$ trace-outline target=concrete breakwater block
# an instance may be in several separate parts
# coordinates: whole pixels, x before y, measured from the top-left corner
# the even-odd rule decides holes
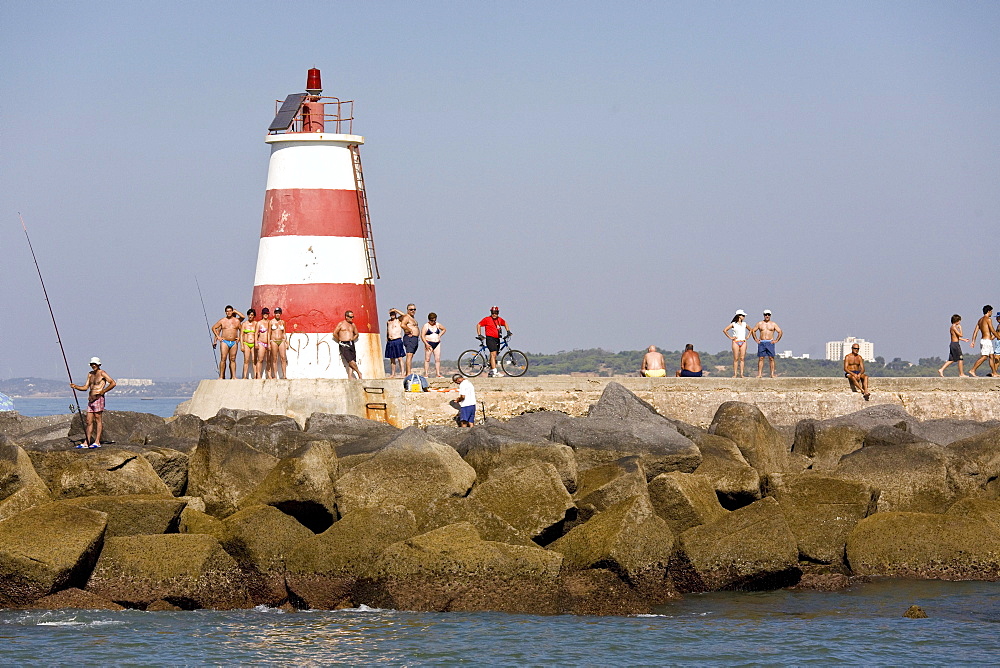
[[[133,419],[128,444],[100,450],[73,450],[66,436],[33,442],[18,430],[38,427],[8,420],[0,437],[0,606],[86,605],[155,609],[233,608],[264,604],[292,609],[373,606],[426,610],[499,610],[530,613],[634,614],[687,592],[798,586],[803,589],[836,589],[870,576],[1000,579],[1000,429],[990,423],[944,422],[876,404],[845,413],[829,424],[805,417],[796,425],[776,426],[758,404],[721,401],[703,427],[668,412],[623,384],[608,383],[577,416],[547,409],[468,428],[438,424],[399,427],[347,413],[309,412],[303,419],[230,406],[206,418],[190,415],[164,421]]]

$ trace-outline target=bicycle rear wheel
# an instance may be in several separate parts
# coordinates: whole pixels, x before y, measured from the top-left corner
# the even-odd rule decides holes
[[[480,375],[487,366],[487,362],[483,356],[476,350],[465,350],[459,357],[458,362],[458,369],[461,374],[467,377],[475,377]]]
[[[516,377],[524,375],[528,369],[529,363],[528,359],[524,353],[518,350],[512,349],[503,354],[500,360],[500,364],[504,373],[509,376]]]

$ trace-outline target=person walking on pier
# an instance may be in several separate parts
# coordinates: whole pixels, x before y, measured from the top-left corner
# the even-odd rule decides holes
[[[733,377],[744,377],[745,365],[745,358],[747,347],[748,330],[749,326],[745,323],[746,313],[741,308],[736,312],[731,322],[723,330],[723,334],[732,341],[733,367]]]
[[[450,403],[459,407],[459,414],[457,418],[460,427],[471,427],[474,425],[477,405],[475,390],[471,380],[457,373],[452,376],[453,382],[458,384],[459,397]]]
[[[356,362],[356,355],[355,342],[359,337],[358,329],[354,324],[354,311],[346,311],[343,320],[338,323],[332,333],[339,345],[340,353],[348,378],[362,378],[361,374]]]
[[[984,361],[988,361],[991,371],[990,376],[996,376],[997,367],[994,358],[994,351],[993,340],[1000,337],[993,326],[992,319],[993,306],[986,304],[983,308],[983,315],[979,320],[969,342],[971,348],[975,348],[976,337],[981,335],[980,344],[980,356],[968,373],[971,377],[977,377],[975,371]]]
[[[665,377],[666,373],[664,357],[657,349],[655,345],[650,345],[643,358],[641,366],[641,375],[645,377]]]
[[[87,382],[81,386],[70,383],[71,389],[88,392],[88,403],[86,421],[84,425],[86,438],[85,442],[77,446],[77,448],[99,448],[103,429],[103,413],[105,409],[105,394],[116,386],[116,382],[106,372],[101,369],[101,359],[93,356],[90,361],[91,370],[88,374]]]
[[[938,371],[939,375],[943,377],[945,369],[952,364],[957,362],[958,365],[959,377],[964,377],[962,348],[960,342],[964,341],[968,342],[969,339],[962,337],[961,315],[955,313],[951,318],[949,355],[948,359]]]
[[[226,367],[229,366],[229,379],[235,379],[237,354],[238,350],[240,324],[246,317],[237,311],[230,305],[226,305],[225,310],[225,316],[216,322],[211,329],[215,339],[214,347],[222,343],[219,370],[219,379],[226,379]]]
[[[852,344],[851,353],[845,356],[843,366],[845,376],[849,381],[853,392],[862,392],[865,401],[870,401],[870,393],[868,389],[868,378],[864,364],[864,360],[859,353],[859,344]]]
[[[775,379],[775,344],[784,336],[781,328],[771,320],[772,312],[767,308],[763,313],[763,319],[756,324],[750,333],[758,344],[758,371],[757,378],[761,378],[763,373],[763,364],[765,356],[769,361],[770,377]]]

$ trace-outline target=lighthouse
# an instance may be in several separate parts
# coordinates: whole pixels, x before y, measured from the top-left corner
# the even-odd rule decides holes
[[[306,92],[288,95],[278,109],[264,140],[271,148],[252,304],[259,315],[263,307],[280,308],[286,321],[288,378],[349,378],[332,332],[349,310],[360,335],[355,344],[358,366],[364,379],[385,377],[374,283],[378,273],[359,149],[365,137],[353,134],[353,102],[323,96],[319,69],[308,70]]]

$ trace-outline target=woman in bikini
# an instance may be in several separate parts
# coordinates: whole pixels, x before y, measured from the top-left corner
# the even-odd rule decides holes
[[[282,309],[279,307],[274,309],[274,317],[271,323],[270,329],[271,343],[271,354],[272,358],[271,371],[272,377],[279,377],[277,372],[280,367],[280,377],[287,379],[287,344],[285,328],[286,324],[282,317]]]
[[[731,322],[724,328],[723,333],[732,341],[733,363],[733,377],[744,377],[744,367],[747,344],[747,340],[749,327],[745,322],[746,313],[741,309],[736,312]]]
[[[442,378],[440,366],[440,347],[441,338],[446,332],[446,328],[437,321],[437,314],[432,312],[428,314],[428,321],[421,330],[420,336],[424,343],[425,349],[424,376],[429,376],[429,363],[432,356],[434,357],[437,378]]]
[[[266,307],[261,310],[261,319],[257,324],[255,346],[257,349],[256,364],[255,369],[257,378],[267,378],[271,365],[270,334],[271,317],[270,319],[270,310]]]
[[[256,317],[256,313],[255,309],[251,308],[246,311],[246,320],[242,323],[240,335],[241,348],[243,355],[243,371],[242,378],[247,379],[255,377],[249,374],[255,373],[256,367],[255,351],[256,330],[257,324],[255,321]]]

